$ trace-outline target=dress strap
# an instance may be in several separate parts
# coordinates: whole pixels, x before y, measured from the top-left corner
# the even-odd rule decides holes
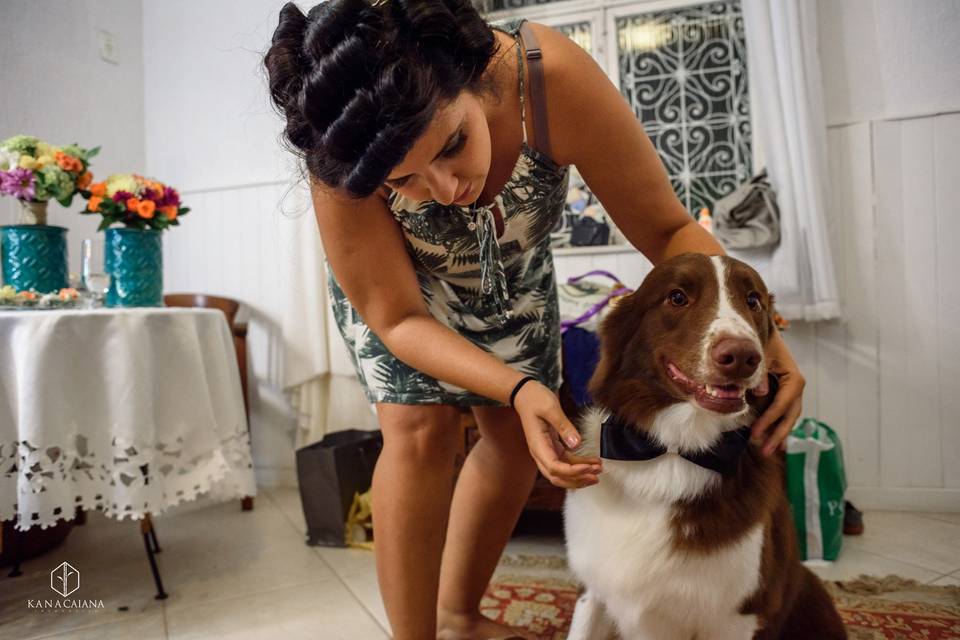
[[[518,31],[516,38],[516,44],[518,65],[519,87],[520,104],[521,120],[523,141],[524,145],[528,143],[525,115],[524,67],[522,54],[521,39]]]
[[[520,26],[519,32],[526,54],[530,77],[532,120],[534,127],[535,146],[537,150],[549,157],[553,157],[550,145],[547,121],[545,78],[543,70],[542,53],[537,38],[525,19]],[[527,138],[524,108],[524,75],[522,61],[519,65],[521,117],[523,125],[523,139],[526,144]],[[520,51],[518,47],[518,60],[522,60]]]

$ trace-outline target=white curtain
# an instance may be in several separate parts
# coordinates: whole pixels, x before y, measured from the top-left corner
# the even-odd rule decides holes
[[[335,325],[329,305],[322,247],[307,187],[302,182],[293,185],[281,204],[280,239],[283,290],[284,387],[298,416],[298,427],[295,445],[298,448],[320,440],[327,433],[349,428],[374,429],[378,427],[375,415],[364,395],[342,340]]]
[[[746,34],[750,89],[756,109],[756,138],[762,149],[771,182],[777,193],[781,216],[781,244],[771,252],[755,251],[730,252],[755,266],[776,295],[778,311],[786,318],[813,321],[840,317],[840,302],[826,224],[827,154],[823,92],[818,51],[816,2],[812,0],[741,0]]]

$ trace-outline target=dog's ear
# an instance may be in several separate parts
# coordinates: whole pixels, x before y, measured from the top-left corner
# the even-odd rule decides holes
[[[621,369],[624,352],[624,347],[630,338],[631,331],[630,327],[638,324],[643,314],[643,305],[639,299],[638,291],[618,300],[613,308],[602,322],[598,332],[600,339],[600,356],[598,364],[588,384],[588,390],[593,398],[597,398],[602,389],[606,387],[607,381]]]

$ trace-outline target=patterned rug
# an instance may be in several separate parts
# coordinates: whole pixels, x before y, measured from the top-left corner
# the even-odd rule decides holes
[[[825,582],[845,623],[851,640],[960,640],[960,587],[923,585],[910,580],[891,575],[883,578],[864,576],[854,580]],[[539,640],[565,640],[578,594],[578,588],[567,571],[564,558],[555,556],[518,556],[504,556],[482,602],[483,613],[494,620],[525,629],[535,634]]]

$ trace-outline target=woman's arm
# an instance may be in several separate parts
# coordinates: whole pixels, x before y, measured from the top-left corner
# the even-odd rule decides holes
[[[382,196],[377,194],[361,200],[350,200],[315,185],[312,189],[314,207],[327,260],[345,294],[369,327],[395,356],[408,365],[438,379],[506,403],[515,385],[524,376],[433,318],[423,301],[413,265],[404,245],[401,229],[392,216]],[[573,447],[580,442],[575,428],[564,416],[553,393],[538,383],[528,382],[517,396],[516,402],[533,455],[545,476],[557,485],[572,487],[595,483],[599,459],[557,455],[549,441],[541,437],[530,439],[529,434],[543,429],[544,424],[550,425]]]
[[[542,45],[547,86],[556,88],[550,99],[549,127],[555,159],[562,164],[574,164],[625,237],[654,264],[684,252],[720,255],[726,253],[714,237],[697,223],[677,198],[656,150],[630,106],[589,54],[564,35],[540,24],[535,29]],[[781,422],[766,439],[764,450],[768,455],[783,442],[802,411],[802,397],[805,381],[779,332],[775,332],[767,347],[770,370],[780,375],[781,386],[774,401],[753,425],[753,435],[759,439],[776,421]]]

